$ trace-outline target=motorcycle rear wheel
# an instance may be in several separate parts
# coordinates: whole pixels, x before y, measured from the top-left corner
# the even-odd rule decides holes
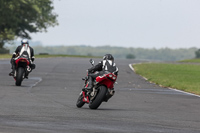
[[[105,97],[107,92],[107,88],[104,86],[100,86],[99,89],[98,93],[96,95],[95,99],[92,101],[90,101],[89,106],[90,109],[96,109],[100,106],[103,101]]]
[[[76,105],[79,109],[80,108],[86,103],[84,102],[83,101],[83,94],[82,94],[80,95],[79,95]]]
[[[20,67],[19,66],[18,71],[16,77],[16,84],[15,82],[16,86],[21,86],[21,85],[23,78],[24,72],[25,74],[24,68]]]

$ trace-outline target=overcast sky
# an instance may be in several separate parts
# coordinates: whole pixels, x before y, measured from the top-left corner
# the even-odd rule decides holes
[[[54,0],[55,13],[59,14],[58,18],[59,26],[47,29],[48,32],[44,33],[31,34],[32,38],[32,41],[41,41],[45,45],[81,45],[100,46],[107,45],[114,46],[151,48],[179,48],[200,47],[200,0]]]

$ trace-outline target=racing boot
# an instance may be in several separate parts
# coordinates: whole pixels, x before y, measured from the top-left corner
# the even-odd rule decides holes
[[[28,75],[26,75],[25,78],[28,79]]]
[[[15,68],[13,65],[11,69],[13,70],[9,73],[9,76],[14,76]]]
[[[27,71],[25,75],[25,78],[28,79],[28,76],[29,74],[32,70],[30,66],[27,66]]]
[[[9,74],[9,76],[14,76],[14,70],[12,70]]]
[[[83,91],[90,91],[91,90],[93,86],[92,85],[93,81],[92,83],[92,77],[89,76],[88,79],[88,86],[84,88],[83,87]]]
[[[14,76],[15,69],[15,65],[14,60],[12,57],[10,61],[11,65],[11,69],[13,70],[9,73],[9,76]]]

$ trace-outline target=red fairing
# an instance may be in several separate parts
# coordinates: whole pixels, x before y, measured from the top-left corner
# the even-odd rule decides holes
[[[96,82],[101,82],[106,79],[104,76],[100,76],[96,77]]]
[[[83,102],[89,103],[89,97],[87,96],[85,96],[85,92],[84,91],[82,92],[83,96]]]
[[[19,58],[19,60],[18,58],[15,62],[17,66],[20,61],[28,63],[26,64],[29,65],[30,64],[28,60],[25,58]]]
[[[109,74],[105,74],[102,76],[100,76],[96,77],[96,82],[100,82],[98,83],[103,84],[107,86],[107,88],[111,88],[110,89],[114,87],[113,85],[117,78],[114,74],[110,73]],[[115,79],[112,79],[112,77],[115,77]],[[110,74],[111,77],[109,77]]]
[[[100,83],[103,84],[107,86],[107,88],[111,88],[109,89],[113,88],[113,83],[111,81],[105,80]]]

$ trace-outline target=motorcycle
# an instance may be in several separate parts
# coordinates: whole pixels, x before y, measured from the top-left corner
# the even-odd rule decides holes
[[[16,66],[15,71],[13,77],[14,78],[16,82],[15,81],[16,86],[21,86],[21,84],[23,80],[23,79],[27,78],[28,75],[31,71],[32,70],[30,66],[29,67],[30,63],[28,59],[28,55],[27,54],[23,54],[19,57],[15,58],[15,62]]]
[[[76,105],[79,108],[81,108],[85,103],[88,104],[90,109],[96,109],[100,106],[102,102],[107,102],[114,94],[115,93],[114,88],[114,84],[116,81],[117,77],[118,76],[113,73],[105,71],[105,73],[103,75],[99,76],[97,76],[93,83],[93,86],[91,90],[82,90],[78,98]],[[86,78],[81,79],[85,81],[84,87],[85,89],[88,85],[88,73]],[[90,59],[90,63],[94,66],[94,60]]]

